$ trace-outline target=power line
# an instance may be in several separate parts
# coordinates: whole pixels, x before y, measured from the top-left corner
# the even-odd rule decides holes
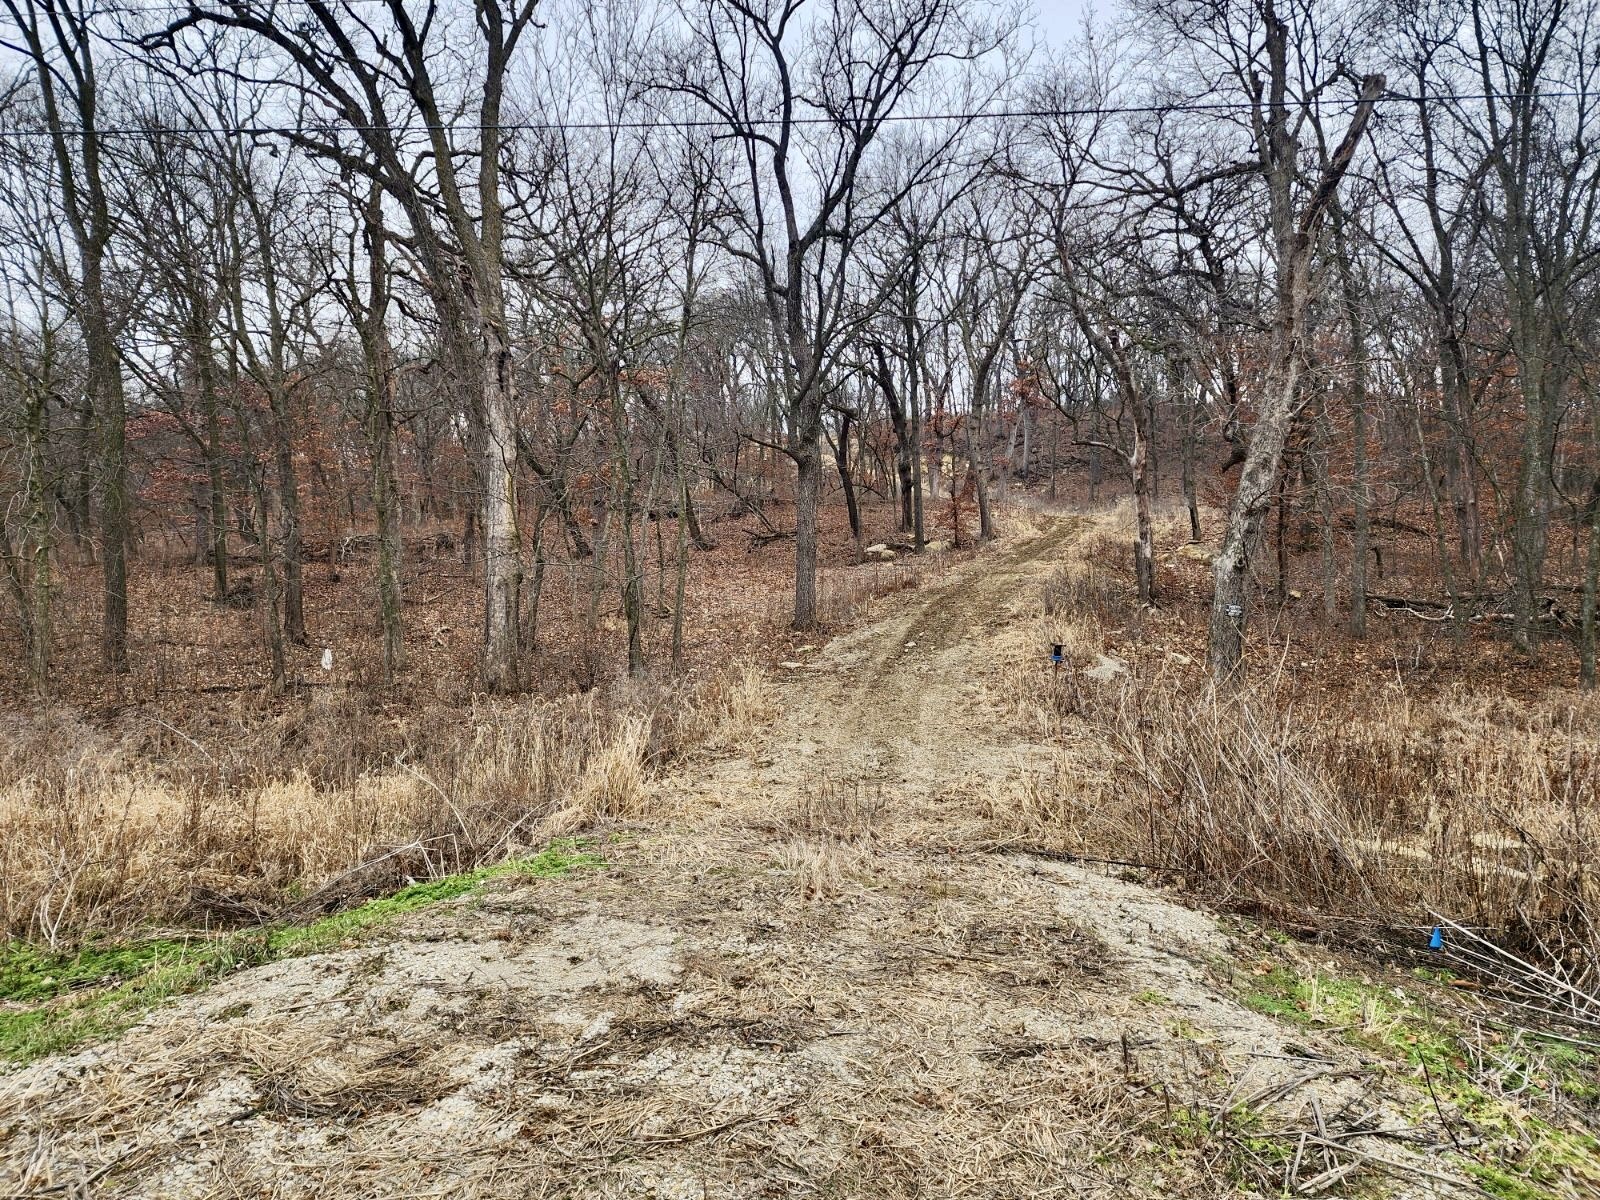
[[[383,130],[397,134],[430,134],[438,132],[481,132],[492,128],[505,132],[639,132],[692,129],[762,129],[782,126],[783,118],[752,118],[733,121],[710,118],[659,118],[619,121],[507,121],[494,126],[467,122],[448,124],[337,125],[331,132],[369,133]],[[1258,107],[1250,101],[1220,101],[1113,106],[980,110],[891,114],[876,119],[883,124],[958,120],[962,122],[1061,119],[1106,116],[1229,113],[1250,113]],[[233,126],[127,126],[96,130],[97,137],[147,137],[153,134],[287,137],[304,130],[288,125],[260,124]],[[1565,90],[1521,93],[1437,93],[1418,96],[1390,91],[1376,98],[1379,104],[1500,101],[1505,102],[1545,99],[1589,99],[1590,92]],[[10,140],[53,136],[49,129],[0,129],[0,139]],[[792,126],[825,126],[839,123],[829,116],[794,116],[787,121]],[[1353,99],[1317,103],[1319,108],[1352,109],[1360,102]],[[84,136],[82,128],[61,130],[66,136]],[[1282,101],[1276,107],[1296,108],[1299,101]],[[1264,101],[1259,107],[1269,108],[1275,105]]]
[[[169,3],[101,8],[83,14],[85,18],[139,16],[148,14],[206,12],[197,0],[194,4]],[[391,0],[335,0],[339,6],[378,5],[387,6]],[[308,4],[313,0],[275,0],[275,4],[286,5],[292,3]]]

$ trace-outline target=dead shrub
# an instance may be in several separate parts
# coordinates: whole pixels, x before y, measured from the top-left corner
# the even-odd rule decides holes
[[[1033,644],[1062,642],[1067,662],[1058,672],[1041,672],[1036,658],[1010,663],[999,680],[1007,704],[1058,749],[1054,772],[992,804],[989,819],[1008,842],[1148,864],[1223,905],[1379,935],[1424,937],[1435,913],[1493,933],[1499,945],[1554,968],[1577,987],[1600,982],[1600,697],[1557,692],[1529,705],[1494,689],[1459,686],[1428,698],[1406,690],[1403,679],[1376,681],[1314,703],[1296,692],[1292,677],[1273,675],[1234,698],[1219,696],[1178,668],[1146,666],[1117,687],[1089,686],[1079,668],[1094,659],[1106,626],[1127,615],[1133,601],[1121,510],[1095,516],[1096,531],[1078,541],[1046,583]],[[1168,542],[1184,533],[1170,516],[1161,527]]]
[[[1064,564],[1053,571],[1043,588],[1043,606],[1046,617],[1090,617],[1105,621],[1117,621],[1125,618],[1132,609],[1133,593],[1118,574],[1095,559],[1085,559]]]
[[[784,823],[802,836],[846,843],[858,843],[869,839],[879,822],[883,806],[882,791],[869,788],[859,781],[845,783],[824,777],[812,786],[805,788]]]
[[[1228,698],[1178,679],[1146,677],[1127,688],[1072,692],[1076,717],[1057,713],[1062,742],[1056,774],[997,816],[1011,834],[1063,848],[1149,863],[1225,905],[1292,920],[1343,917],[1372,932],[1426,926],[1435,912],[1492,932],[1503,946],[1592,982],[1600,950],[1600,823],[1596,819],[1597,727],[1591,701],[1532,712],[1503,697],[1457,694],[1427,703],[1403,696],[1319,712],[1296,706],[1287,694],[1271,688]],[[1060,702],[1050,684],[1034,688],[1033,704],[1049,712]]]
[[[822,624],[829,628],[843,626],[868,613],[875,602],[901,592],[921,587],[931,570],[936,574],[942,565],[939,558],[907,554],[890,562],[868,562],[844,568],[825,569],[820,573],[818,606]]]

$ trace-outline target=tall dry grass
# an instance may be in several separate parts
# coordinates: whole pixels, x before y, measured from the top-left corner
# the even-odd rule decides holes
[[[246,919],[327,909],[401,882],[461,871],[593,824],[637,820],[652,811],[654,771],[693,750],[730,747],[761,722],[772,696],[762,672],[747,668],[693,686],[635,686],[552,701],[519,699],[391,714],[357,691],[324,693],[300,708],[194,713],[182,728],[154,714],[134,715],[108,730],[61,711],[8,716],[0,746],[0,935],[62,944],[87,933],[117,933],[153,924]]]
[[[1356,934],[1424,938],[1436,914],[1490,932],[1498,943],[1590,987],[1600,979],[1600,699],[1556,688],[1536,701],[1516,699],[1487,680],[1416,695],[1391,678],[1347,672],[1348,687],[1312,690],[1268,673],[1237,694],[1215,694],[1198,666],[1159,652],[1154,644],[1125,677],[1100,685],[1070,669],[1045,678],[1035,669],[1019,670],[1006,688],[1056,746],[1056,771],[998,816],[1013,838],[1060,850],[1150,864],[1221,904]],[[1041,635],[1063,641],[1078,663],[1094,661],[1107,621],[1132,622],[1128,594],[1102,536],[1089,538],[1047,584],[1040,604]]]

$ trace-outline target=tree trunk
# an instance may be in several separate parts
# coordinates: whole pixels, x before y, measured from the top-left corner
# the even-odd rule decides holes
[[[1052,502],[1058,498],[1058,453],[1059,423],[1053,413],[1050,419],[1051,432],[1050,447],[1050,470],[1049,497]]]
[[[1182,436],[1182,487],[1188,514],[1191,542],[1198,543],[1201,539],[1201,528],[1198,510],[1195,471],[1196,429],[1198,402],[1190,397],[1185,387],[1185,409]]]
[[[543,530],[550,511],[548,505],[541,501],[535,504],[531,533],[532,568],[523,591],[523,603],[521,648],[525,658],[531,658],[537,649],[540,607],[547,566]]]
[[[623,571],[622,594],[627,640],[627,658],[629,675],[643,676],[646,666],[642,647],[643,589],[642,571],[634,540],[634,517],[636,508],[635,485],[629,454],[629,426],[616,369],[607,370],[607,381],[610,389],[613,436],[614,510],[621,513]]]
[[[818,618],[817,600],[818,518],[822,474],[820,454],[816,436],[801,441],[793,451],[796,468],[795,512],[796,526],[795,579],[795,602],[793,626],[796,630],[809,630],[816,626]]]
[[[1583,688],[1591,690],[1596,686],[1596,666],[1597,650],[1596,619],[1597,587],[1600,583],[1600,504],[1592,506],[1589,522],[1589,541],[1582,595],[1581,618],[1580,681]]]
[[[225,600],[229,590],[226,498],[223,465],[224,450],[222,442],[221,416],[215,365],[208,335],[194,318],[191,326],[190,341],[193,348],[195,370],[202,410],[208,513],[206,525],[206,543],[201,552],[212,567],[213,598],[219,602]]]
[[[1132,457],[1131,466],[1137,518],[1137,530],[1134,548],[1138,601],[1141,607],[1149,607],[1155,600],[1152,506],[1151,502],[1149,460],[1147,444],[1143,438],[1137,438]]]
[[[378,593],[382,629],[384,682],[391,683],[404,666],[404,638],[401,577],[403,548],[395,457],[393,386],[392,372],[382,372],[374,382],[381,402],[369,418],[372,476],[371,485],[378,541]]]
[[[849,439],[852,422],[849,413],[841,414],[841,422],[834,448],[835,461],[840,478],[846,504],[851,534],[857,545],[858,558],[862,541],[861,519],[849,459]]]
[[[101,250],[85,251],[81,316],[89,367],[89,394],[95,398],[100,430],[102,569],[103,616],[101,645],[103,666],[114,674],[128,671],[127,650],[128,597],[127,592],[127,556],[130,531],[126,452],[126,403],[117,350],[110,329],[103,286]]]
[[[261,585],[258,599],[263,633],[268,651],[269,676],[268,687],[270,695],[281,695],[286,687],[286,657],[280,613],[281,598],[276,556],[274,551],[267,489],[262,464],[252,463],[250,467],[252,496],[255,508],[255,524],[259,534],[258,548]]]
[[[981,414],[969,412],[965,420],[969,468],[972,476],[979,519],[979,542],[987,542],[993,538],[994,532],[986,480],[979,453],[977,427],[981,419]]]
[[[1482,575],[1481,534],[1471,444],[1467,429],[1467,413],[1470,406],[1470,389],[1467,359],[1458,334],[1453,328],[1441,335],[1439,352],[1441,376],[1441,392],[1449,442],[1445,459],[1446,483],[1456,520],[1461,564],[1471,579]],[[1447,309],[1440,319],[1454,323],[1453,309]]]
[[[891,370],[887,357],[881,349],[877,351],[879,362],[879,378],[895,439],[895,452],[900,514],[899,529],[902,533],[912,532],[914,525],[913,503],[914,483],[913,456],[913,438],[905,409],[893,385]]]
[[[1350,633],[1357,638],[1365,637],[1366,629],[1366,599],[1368,588],[1368,560],[1370,552],[1370,488],[1367,449],[1368,432],[1365,396],[1363,392],[1352,398],[1353,431],[1354,517],[1353,543],[1350,576],[1351,599],[1350,604]]]
[[[1288,575],[1289,569],[1287,539],[1287,485],[1289,470],[1279,469],[1276,502],[1276,545],[1275,601],[1278,608],[1283,609],[1288,604]]]
[[[37,694],[48,689],[51,642],[51,525],[46,484],[47,403],[48,393],[42,388],[25,384],[24,446],[25,482],[25,517],[23,550],[30,562],[27,601],[22,610],[29,683]]]
[[[101,499],[102,597],[101,657],[104,668],[113,673],[127,672],[127,559],[130,529],[126,452],[126,400],[104,283],[105,259],[114,228],[102,177],[94,42],[85,13],[62,6],[51,8],[48,23],[30,6],[26,11],[7,0],[7,5],[32,61],[57,169],[57,181],[80,267],[74,315],[82,333],[87,362],[87,395],[98,425]],[[72,108],[73,127],[64,119],[60,99],[63,94]],[[55,45],[47,49],[42,35],[50,28]]]
[[[498,313],[484,315],[477,324],[482,347],[484,433],[482,528],[484,555],[484,626],[482,683],[489,692],[510,693],[521,687],[519,629],[521,562],[515,495],[516,438],[515,387],[512,356],[503,321]]]
[[[1234,494],[1222,542],[1213,565],[1214,593],[1209,629],[1209,658],[1213,675],[1220,683],[1234,679],[1242,661],[1248,599],[1249,574],[1255,552],[1261,543],[1265,519],[1270,507],[1292,416],[1294,390],[1298,385],[1298,363],[1275,365],[1273,375],[1267,382],[1269,401],[1264,404],[1253,431],[1239,484]]]
[[[1335,526],[1330,475],[1330,443],[1332,435],[1326,392],[1319,399],[1314,446],[1306,461],[1313,476],[1312,483],[1318,515],[1323,616],[1332,624],[1338,612],[1335,534]]]
[[[1153,413],[1144,396],[1140,395],[1131,367],[1120,347],[1108,342],[1107,349],[1115,352],[1114,373],[1125,392],[1134,416],[1134,443],[1128,461],[1135,501],[1137,525],[1134,553],[1139,604],[1143,607],[1154,605],[1156,597],[1153,545],[1152,492],[1152,475]]]
[[[1583,582],[1580,643],[1580,682],[1585,689],[1593,689],[1596,684],[1597,633],[1596,628],[1597,591],[1600,587],[1600,473],[1597,474],[1591,486],[1591,496],[1588,507],[1589,544]],[[1591,382],[1586,395],[1591,421],[1591,439],[1595,447],[1600,447],[1600,389]]]
[[[922,424],[921,360],[914,316],[908,307],[904,322],[907,357],[905,405],[909,420],[912,478],[912,528],[914,550],[920,554],[926,545],[925,494],[926,463]]]
[[[371,492],[377,529],[378,553],[377,586],[382,633],[383,679],[391,685],[404,666],[404,635],[402,601],[402,566],[403,542],[395,440],[397,381],[387,327],[389,296],[386,233],[383,221],[381,188],[374,186],[362,216],[368,247],[368,299],[359,324],[367,374],[366,430],[371,471]]]
[[[683,639],[687,568],[688,561],[686,529],[683,521],[679,521],[676,529],[674,594],[673,605],[673,622],[671,640],[671,651],[673,670],[680,672],[683,668]],[[678,485],[680,504],[686,507],[688,502],[687,480],[680,467]]]
[[[1513,509],[1512,543],[1514,568],[1512,583],[1513,646],[1526,655],[1535,654],[1534,631],[1548,538],[1550,475],[1550,449],[1554,434],[1548,363],[1526,361],[1543,352],[1529,347],[1534,338],[1526,333],[1518,339],[1519,375],[1525,413],[1523,424],[1522,451]]]
[[[279,495],[279,510],[282,527],[279,539],[284,567],[283,619],[285,636],[291,644],[304,645],[307,641],[304,612],[302,576],[303,551],[300,530],[300,505],[297,475],[295,468],[289,399],[281,386],[272,387],[273,437],[276,483]]]
[[[1026,403],[1022,404],[1019,417],[1022,426],[1021,451],[1021,461],[1018,476],[1026,486],[1032,479],[1031,465],[1033,445],[1033,427],[1032,408]]]
[[[1416,439],[1418,456],[1430,503],[1434,532],[1436,554],[1453,618],[1453,631],[1458,645],[1464,641],[1467,629],[1467,615],[1464,610],[1447,541],[1441,500],[1430,457],[1419,404],[1413,407],[1412,416],[1413,432]]]

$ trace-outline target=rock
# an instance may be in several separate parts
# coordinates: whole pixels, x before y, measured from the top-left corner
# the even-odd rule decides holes
[[[863,551],[863,558],[882,562],[893,561],[896,557],[896,552],[885,545],[878,544]]]
[[[952,547],[948,540],[940,539],[925,543],[924,550],[931,553],[939,553],[947,551]]]
[[[1180,652],[1174,651],[1169,651],[1165,653],[1168,660],[1180,666],[1188,666],[1193,664],[1194,660],[1189,656]]]
[[[779,665],[784,668],[789,669],[801,669],[806,665],[802,662],[796,661],[782,661]]]
[[[879,554],[889,549],[885,543],[879,543],[865,548],[864,554],[870,556]]]
[[[1082,673],[1085,677],[1100,683],[1108,683],[1128,672],[1128,665],[1125,661],[1101,653],[1095,666],[1084,669]]]
[[[1214,551],[1203,545],[1196,543],[1182,545],[1176,552],[1181,557],[1209,565],[1213,562],[1215,555]]]

